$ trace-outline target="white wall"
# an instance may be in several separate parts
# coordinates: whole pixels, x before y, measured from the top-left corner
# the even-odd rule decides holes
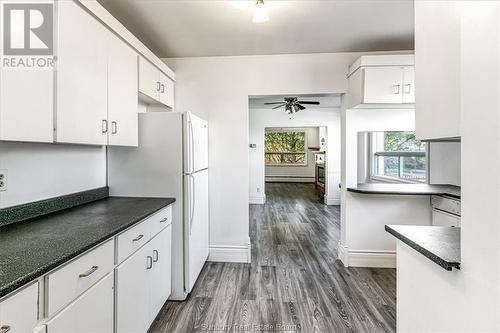
[[[395,267],[396,261],[395,255],[396,240],[383,229],[386,224],[406,224],[429,225],[431,221],[431,210],[429,196],[402,196],[359,194],[346,191],[347,187],[355,187],[361,179],[358,179],[358,146],[359,132],[390,131],[414,131],[414,109],[354,109],[350,110],[342,110],[342,123],[345,146],[345,150],[341,159],[343,167],[341,199],[341,239],[339,243],[339,257],[346,266],[372,266]]]
[[[315,182],[315,160],[314,151],[307,149],[309,147],[319,147],[319,127],[299,127],[296,129],[306,131],[306,145],[307,164],[298,166],[292,165],[287,166],[277,165],[265,165],[265,177],[267,182],[275,181],[284,182]],[[250,127],[254,124],[252,121],[252,110],[250,110]],[[288,128],[289,123],[284,123],[279,127]],[[250,142],[252,143],[254,139],[250,135]],[[249,158],[253,158],[251,154]],[[260,142],[260,138],[257,138]]]
[[[69,145],[4,142],[0,142],[0,169],[6,169],[8,176],[8,190],[0,193],[0,208],[8,207],[34,201],[91,189],[106,186],[106,152],[104,147]]]
[[[327,126],[327,159],[325,203],[332,204],[340,204],[340,192],[339,188],[340,178],[340,110],[337,108],[308,108],[294,115],[293,119],[290,119],[288,115],[281,110],[257,109],[250,109],[250,143],[256,143],[258,147],[250,149],[249,155],[250,161],[249,175],[250,179],[249,194],[251,203],[263,203],[265,200],[264,190],[265,186],[265,176],[269,167],[264,168],[264,131],[266,127],[297,127],[301,126],[306,127],[312,127]],[[314,166],[314,157],[311,157],[312,161],[308,162]],[[315,134],[318,135],[317,130]]]
[[[398,316],[398,330],[410,332],[500,332],[500,94],[500,3],[495,1],[465,1],[458,3],[462,6],[461,33],[461,166],[461,270],[449,273],[443,270],[427,269],[422,264],[413,266],[411,262],[404,266],[406,276],[410,276],[405,283],[398,281],[398,302],[398,306],[404,313]],[[415,258],[415,262],[426,259]],[[413,250],[412,255],[418,255]]]
[[[460,142],[434,142],[429,144],[428,156],[429,160],[429,182],[432,184],[448,184],[460,186],[461,182],[461,147]]]
[[[176,111],[189,111],[209,120],[210,174],[210,238],[211,246],[223,245],[245,248],[249,242],[249,197],[249,162],[248,147],[249,141],[248,96],[333,93],[344,93],[347,88],[346,69],[362,53],[337,53],[335,54],[305,54],[261,56],[186,58],[165,59],[166,63],[176,72]]]

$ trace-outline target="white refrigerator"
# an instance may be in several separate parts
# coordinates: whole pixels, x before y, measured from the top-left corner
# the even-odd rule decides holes
[[[173,207],[172,236],[172,293],[169,300],[184,300],[191,291],[208,257],[209,230],[208,175],[208,125],[206,121],[190,113],[164,112],[139,113],[139,147],[108,147],[108,183],[111,196],[158,197],[173,197],[177,199]]]

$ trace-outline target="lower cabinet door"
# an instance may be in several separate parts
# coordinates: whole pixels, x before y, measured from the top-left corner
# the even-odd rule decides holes
[[[171,291],[171,230],[172,226],[170,225],[151,240],[151,245],[153,260],[153,267],[150,276],[150,300],[151,316],[150,320],[153,321],[156,316],[160,311],[170,295]]]
[[[19,333],[24,333],[31,332],[36,326],[38,318],[38,282],[27,287],[4,300],[0,304],[0,328],[1,326],[0,332]]]
[[[113,286],[114,280],[113,273],[110,273],[64,309],[47,323],[47,333],[106,333],[113,332],[113,297],[114,299]]]
[[[153,263],[150,242],[140,249],[115,269],[116,279],[116,297],[115,302],[117,333],[131,333],[146,332],[150,325],[150,300],[149,287],[150,283],[149,278]]]

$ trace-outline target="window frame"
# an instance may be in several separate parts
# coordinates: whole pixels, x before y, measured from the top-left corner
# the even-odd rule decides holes
[[[429,164],[428,143],[424,142],[425,151],[395,151],[393,152],[384,150],[385,134],[387,132],[412,132],[410,131],[382,131],[378,132],[370,132],[368,138],[368,145],[369,147],[368,152],[369,156],[368,157],[369,163],[368,178],[372,181],[389,183],[412,184],[427,184],[429,180]],[[391,156],[400,158],[401,157],[425,157],[425,179],[421,181],[377,174],[374,173],[377,166],[376,157],[378,156]],[[398,164],[401,163],[399,158]]]
[[[264,131],[264,162],[266,167],[306,167],[309,165],[308,150],[308,132],[307,128],[266,128]],[[285,152],[267,152],[265,142],[266,144],[266,134],[270,132],[280,133],[293,132],[304,132],[304,152],[297,153]],[[285,164],[287,163],[270,163],[266,162],[266,154],[276,154],[287,155],[293,154],[300,155],[304,154],[305,155],[303,163]]]

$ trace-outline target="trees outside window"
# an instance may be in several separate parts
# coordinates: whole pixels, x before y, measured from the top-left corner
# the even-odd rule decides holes
[[[305,130],[289,129],[266,129],[265,136],[265,161],[266,165],[307,165],[307,157],[306,144],[307,138]]]

